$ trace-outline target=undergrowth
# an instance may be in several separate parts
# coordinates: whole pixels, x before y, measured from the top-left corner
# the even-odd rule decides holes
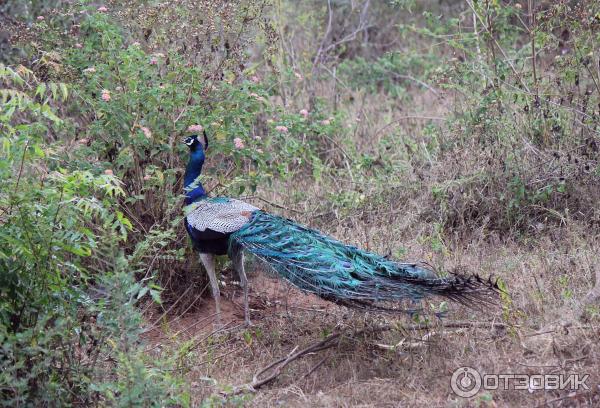
[[[181,196],[185,148],[179,141],[186,135],[207,131],[210,149],[203,182],[211,194],[238,196],[343,238],[352,243],[397,258],[423,254],[444,272],[446,263],[461,269],[454,257],[472,244],[536,246],[557,235],[592,254],[600,220],[600,62],[600,9],[596,1],[461,2],[415,1],[266,2],[257,0],[150,3],[141,1],[73,2],[41,1],[3,3],[0,78],[0,341],[0,394],[3,405],[51,405],[192,406],[193,393],[183,374],[185,347],[150,357],[140,339],[148,311],[197,311],[197,297],[184,294],[202,293],[206,283],[182,227]],[[581,281],[592,276],[588,269],[573,277],[567,260],[550,251],[558,260],[554,268],[522,258],[549,273],[546,284],[535,276],[524,284],[532,294],[530,316],[517,306],[526,295],[505,278],[504,319],[513,324],[539,320],[551,303],[569,304],[582,295]],[[522,265],[508,257],[505,275]],[[207,405],[224,402],[220,398],[203,394]],[[243,338],[250,349],[261,341],[249,335]],[[227,402],[241,405],[249,401],[242,397]]]

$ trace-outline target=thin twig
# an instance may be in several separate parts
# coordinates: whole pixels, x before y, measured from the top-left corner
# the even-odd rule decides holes
[[[506,53],[494,37],[485,23],[479,15],[470,0],[467,0],[467,3],[477,17],[481,24],[490,35],[492,40],[497,47],[500,51],[513,72],[525,90],[529,93],[530,91],[526,84],[524,82],[516,69]]]
[[[332,43],[325,47],[326,40],[329,36],[331,29],[331,25],[333,16],[333,12],[331,6],[331,0],[328,0],[328,25],[325,34],[313,61],[313,66],[312,71],[315,72],[318,65],[323,59],[324,55],[331,50],[344,43],[352,41],[356,38],[359,33],[364,31],[371,27],[371,26],[367,24],[367,15],[370,4],[370,0],[365,1],[359,17],[359,20],[356,29],[338,41]]]
[[[438,325],[432,324],[417,324],[405,326],[400,326],[401,329],[407,330],[429,330],[435,328],[469,328],[473,327],[478,328],[491,328],[514,327],[518,328],[522,326],[516,325],[499,322],[481,322],[459,321],[454,322],[449,322],[442,324]]]
[[[353,32],[347,35],[338,41],[331,44],[324,49],[324,53],[326,53],[332,49],[346,42],[354,40],[359,33],[366,30],[372,26],[366,24],[366,19],[370,2],[370,0],[366,0],[364,4],[363,8],[359,17],[359,21],[358,26]]]
[[[293,350],[288,355],[273,362],[255,374],[253,378],[252,382],[234,387],[231,392],[223,393],[226,395],[231,395],[238,394],[245,391],[255,392],[259,388],[272,381],[280,375],[285,367],[292,362],[308,354],[323,350],[332,347],[338,343],[338,341],[342,334],[341,331],[330,335],[318,342],[314,343],[299,351],[296,351],[299,346],[295,346]],[[270,372],[270,374],[261,379],[260,377]]]
[[[439,92],[438,92],[431,86],[419,79],[411,76],[410,75],[400,74],[394,72],[389,70],[385,70],[388,72],[395,78],[400,79],[404,79],[412,81],[424,87],[433,93],[434,95],[439,96]]]
[[[536,58],[535,37],[535,31],[536,17],[534,11],[534,0],[528,0],[529,16],[529,23],[531,27],[529,31],[531,44],[532,64],[532,72],[534,85],[536,88],[536,94],[538,93],[537,86]]]
[[[407,120],[413,119],[422,120],[430,120],[445,121],[448,119],[441,117],[428,116],[416,115],[407,115],[405,116],[399,117],[388,123],[382,127],[377,130],[376,131],[372,136],[376,136],[384,130],[393,125],[402,121]]]
[[[537,407],[547,407],[556,402],[559,402],[568,399],[582,398],[582,394],[578,394],[573,392],[567,395],[550,400],[542,403],[536,406]],[[592,393],[588,392],[584,393],[587,394],[592,395]]]
[[[244,324],[238,324],[234,326],[230,327],[227,327],[234,321],[230,321],[223,326],[214,330],[201,338],[194,343],[191,347],[187,349],[186,354],[192,351],[198,347],[201,343],[210,337],[220,332],[229,331],[235,330],[236,329],[242,326]]]
[[[293,208],[289,208],[279,204],[275,203],[264,198],[259,196],[252,196],[247,198],[255,198],[266,203],[275,207],[296,213],[300,214],[304,214],[304,212]]]
[[[191,285],[184,291],[184,292],[167,310],[149,327],[142,331],[141,335],[142,334],[146,333],[154,329],[163,318],[175,307],[180,300],[184,298],[187,293],[195,286]]]
[[[299,346],[295,346],[292,351],[285,356],[278,359],[256,373],[251,382],[234,387],[232,391],[222,393],[225,395],[233,395],[245,392],[254,392],[261,387],[277,378],[281,374],[283,369],[292,362],[309,354],[324,350],[332,347],[338,344],[344,333],[340,331],[331,334],[324,339],[311,344],[300,351],[296,351]],[[446,324],[436,326],[434,327],[451,328],[480,327],[504,327],[509,325],[495,322],[451,322]],[[351,338],[356,338],[360,336],[368,334],[370,335],[398,329],[399,327],[395,325],[384,325],[360,330],[352,334]],[[417,325],[413,325],[399,328],[410,329],[424,329],[433,327],[434,326]],[[268,373],[264,378],[260,378]],[[319,363],[314,369],[318,368]]]
[[[300,380],[301,380],[308,377],[314,372],[322,365],[325,363],[330,356],[328,355],[324,357],[321,360],[299,379]]]
[[[312,70],[315,71],[316,67],[319,62],[321,58],[321,54],[323,53],[323,49],[326,41],[329,36],[331,30],[333,15],[333,11],[331,5],[331,0],[327,0],[328,14],[328,22],[326,30],[321,43],[313,61],[313,65]]]

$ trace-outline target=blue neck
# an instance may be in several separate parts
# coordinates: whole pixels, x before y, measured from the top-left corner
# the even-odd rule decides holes
[[[207,195],[203,187],[198,180],[195,184],[196,179],[200,176],[205,157],[202,148],[198,148],[191,152],[189,161],[187,165],[184,180],[185,199],[184,203],[187,205],[197,201]]]

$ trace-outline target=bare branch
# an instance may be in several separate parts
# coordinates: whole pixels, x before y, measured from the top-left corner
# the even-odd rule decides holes
[[[281,374],[284,368],[292,362],[309,354],[324,350],[338,345],[344,334],[343,332],[337,332],[331,334],[324,339],[317,342],[313,343],[299,351],[297,345],[284,357],[278,359],[256,373],[253,377],[252,382],[234,387],[232,391],[221,393],[227,396],[238,394],[244,392],[256,392],[257,389],[274,380]],[[371,335],[393,330],[428,330],[432,328],[457,328],[461,329],[471,327],[508,327],[508,324],[497,322],[449,322],[445,324],[435,325],[412,325],[403,327],[395,325],[388,325],[373,327],[357,331],[349,337],[355,338],[367,334]],[[327,357],[325,357],[304,375],[300,378],[305,378],[313,372],[326,361]],[[375,344],[376,347],[387,349],[391,347],[387,345]],[[423,335],[423,339],[427,339],[437,332]],[[271,373],[262,378],[266,373]]]
[[[330,34],[331,30],[333,15],[333,11],[331,5],[331,0],[327,0],[328,14],[328,22],[326,30],[321,43],[313,61],[313,66],[312,70],[315,71],[316,67],[320,60],[322,55],[324,46],[326,41]]]
[[[529,93],[531,92],[523,80],[506,53],[494,37],[490,31],[489,28],[481,18],[474,7],[471,1],[467,0],[467,3],[480,22],[480,23],[490,35],[492,40],[502,54],[505,60],[509,65],[511,69],[525,90]]]
[[[371,27],[367,22],[368,12],[370,4],[370,0],[365,1],[360,14],[357,27],[350,33],[346,35],[341,39],[332,43],[325,47],[326,40],[330,35],[333,16],[333,11],[331,7],[331,0],[328,0],[328,8],[329,12],[328,25],[321,44],[313,61],[313,73],[318,65],[318,64],[322,62],[326,54],[333,49],[344,43],[352,41],[356,38],[358,34]]]

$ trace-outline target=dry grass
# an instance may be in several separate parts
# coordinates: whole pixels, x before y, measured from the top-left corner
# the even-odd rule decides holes
[[[510,312],[503,315],[500,310],[475,311],[452,305],[447,315],[429,330],[406,330],[401,328],[415,325],[408,316],[396,317],[352,312],[299,292],[253,268],[251,304],[254,327],[247,329],[239,327],[209,336],[211,330],[212,300],[206,297],[196,312],[184,314],[182,318],[173,317],[147,336],[153,352],[181,350],[190,342],[196,347],[185,352],[180,364],[191,384],[191,392],[196,403],[213,396],[215,405],[221,401],[220,392],[230,391],[230,387],[250,382],[255,373],[278,358],[288,355],[296,346],[303,347],[334,331],[343,331],[345,335],[337,346],[293,362],[279,377],[246,400],[229,399],[230,404],[236,401],[253,406],[468,406],[537,406],[558,399],[552,406],[595,405],[599,397],[598,391],[600,346],[597,341],[600,330],[597,309],[585,323],[566,319],[577,303],[593,286],[595,268],[600,262],[598,237],[587,236],[574,225],[526,242],[496,242],[474,241],[462,246],[448,245],[449,251],[444,254],[431,254],[433,263],[447,270],[459,265],[486,275],[500,276],[508,285],[511,301]],[[452,371],[462,366],[470,366],[486,373],[546,374],[569,373],[592,374],[588,382],[592,390],[571,395],[566,391],[483,391],[469,401],[455,396],[449,387]],[[225,287],[225,319],[232,327],[242,323],[241,292],[231,280]],[[398,325],[396,329],[383,333],[355,336],[356,331],[378,325]],[[446,329],[440,327],[455,321],[488,322],[490,326]],[[394,231],[382,230],[381,243],[390,238]],[[506,322],[509,328],[493,328],[491,322]],[[399,345],[395,350],[385,350],[381,345]],[[419,242],[407,242],[408,247],[417,247]]]
[[[583,317],[581,301],[594,287],[600,266],[600,235],[595,227],[599,213],[597,176],[584,169],[586,163],[598,164],[587,146],[568,155],[549,147],[535,148],[524,142],[516,166],[527,188],[534,191],[563,177],[572,191],[547,202],[545,207],[524,204],[516,218],[506,217],[506,203],[499,202],[497,192],[505,190],[514,174],[504,171],[504,159],[521,143],[528,116],[519,112],[518,123],[496,112],[496,130],[481,128],[468,134],[480,137],[463,140],[464,129],[443,125],[452,113],[473,109],[464,98],[449,92],[409,88],[410,104],[375,94],[351,90],[331,79],[305,85],[332,105],[343,104],[351,130],[339,141],[345,148],[400,163],[397,173],[382,176],[374,168],[355,174],[338,148],[322,149],[323,164],[337,170],[316,181],[301,174],[262,189],[248,200],[270,211],[287,216],[352,244],[385,255],[402,253],[405,259],[426,261],[440,271],[461,271],[502,278],[509,293],[497,309],[471,310],[452,304],[442,320],[427,315],[433,326],[426,330],[415,329],[412,317],[353,312],[302,293],[264,274],[262,266],[255,266],[250,281],[253,328],[242,328],[241,290],[231,282],[231,272],[227,267],[223,297],[226,330],[211,335],[212,300],[206,296],[189,313],[170,312],[166,323],[146,335],[153,352],[182,353],[178,366],[189,380],[193,404],[303,407],[308,406],[429,406],[434,407],[507,406],[598,406],[600,402],[600,315],[598,305],[588,306]],[[482,391],[471,399],[460,398],[449,388],[453,371],[467,365],[482,373],[531,374],[590,374],[588,391]],[[337,345],[291,362],[274,381],[256,391],[232,395],[233,387],[251,382],[254,375],[272,362],[338,331],[344,333]],[[433,140],[425,132],[433,117],[442,132],[437,142],[447,145],[432,157],[426,146]],[[366,198],[353,207],[335,204],[335,197],[345,191],[357,191]],[[287,103],[290,110],[302,108],[309,99],[304,94]],[[381,148],[387,137],[396,144],[389,152]],[[438,299],[422,303],[425,309],[441,306]],[[392,330],[367,334],[370,328],[392,326]],[[470,322],[472,327],[451,327],[453,322]],[[436,188],[444,193],[443,202],[431,192]],[[509,142],[495,138],[501,129]],[[485,179],[469,179],[479,171]],[[278,206],[265,205],[257,196]]]
[[[170,312],[166,323],[147,335],[154,352],[184,353],[178,365],[189,381],[193,404],[265,406],[345,406],[453,406],[593,406],[600,403],[600,346],[597,341],[600,331],[598,307],[589,307],[586,320],[579,320],[580,301],[593,288],[600,259],[600,237],[587,221],[567,218],[555,223],[542,218],[537,228],[518,235],[459,214],[468,198],[457,193],[449,204],[456,213],[453,219],[466,221],[441,232],[434,230],[436,207],[431,197],[431,186],[443,178],[452,179],[454,169],[476,164],[477,160],[449,160],[431,165],[408,160],[404,173],[390,176],[398,186],[382,192],[381,187],[367,182],[360,187],[368,198],[352,210],[333,205],[327,196],[354,186],[349,177],[314,181],[297,177],[260,191],[257,195],[281,207],[272,207],[254,197],[254,202],[267,210],[293,218],[350,243],[383,254],[395,254],[401,249],[407,259],[426,261],[442,272],[456,270],[501,278],[507,285],[509,296],[503,308],[475,311],[451,304],[448,313],[440,320],[428,315],[435,326],[428,330],[406,330],[415,324],[410,317],[358,313],[321,301],[264,275],[263,267],[254,266],[250,281],[253,328],[239,327],[243,320],[240,289],[231,280],[231,270],[225,271],[224,312],[228,330],[211,335],[212,298],[206,296],[185,314]],[[590,391],[482,391],[469,400],[456,396],[449,387],[453,371],[467,365],[483,373],[532,374],[590,374]],[[321,340],[328,334],[339,331],[345,333],[337,346],[291,362],[274,381],[254,392],[225,396],[234,387],[249,383],[257,372],[288,353]],[[360,151],[376,151],[379,141],[372,131],[394,121],[397,115],[379,110],[369,95],[352,105],[357,117],[363,117],[352,140]],[[444,116],[451,98],[434,103],[430,96],[417,93],[413,107],[415,116]],[[393,131],[407,135],[422,135],[424,123],[418,119],[398,121]],[[393,330],[366,335],[353,333],[381,325],[393,325]],[[474,322],[473,328],[443,328],[456,322]],[[439,307],[439,299],[423,305]],[[505,323],[508,327],[492,327],[493,322]],[[590,211],[598,210],[592,203]]]

